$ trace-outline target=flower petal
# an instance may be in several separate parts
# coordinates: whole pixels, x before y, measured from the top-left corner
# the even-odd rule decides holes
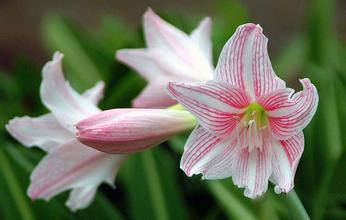
[[[173,105],[177,102],[174,100],[165,92],[164,91],[168,83],[168,81],[159,80],[155,80],[155,81],[149,83],[146,88],[142,91],[140,95],[133,100],[133,107],[136,108],[165,108]]]
[[[272,150],[273,154],[272,158],[273,174],[273,181],[276,185],[275,190],[276,193],[280,193],[282,192],[287,193],[293,188],[294,184],[294,178],[297,166],[304,149],[304,136],[302,132],[296,135],[289,139],[282,141],[278,141],[274,140]]]
[[[9,122],[6,126],[7,131],[15,138],[24,145],[30,147],[37,146],[41,148],[46,151],[50,151],[53,148],[74,137],[71,133],[59,124],[55,117],[51,114],[47,114],[39,117],[33,118],[27,116],[19,118],[17,117],[9,121]]]
[[[154,49],[150,50],[142,49],[125,49],[117,51],[117,59],[133,68],[142,75],[145,79],[149,81],[149,85],[147,87],[134,102],[134,107],[156,108],[167,107],[175,102],[171,97],[166,94],[165,89],[169,81],[173,80],[176,81],[203,81],[208,80],[213,76],[209,73],[208,78],[204,78],[200,73],[194,70],[187,64],[183,62],[174,54],[167,51]]]
[[[245,187],[244,195],[250,198],[255,198],[262,195],[267,190],[268,186],[268,180],[272,172],[270,160],[271,158],[269,148],[264,146],[264,147],[260,149],[255,147],[250,153],[248,148],[239,146],[238,151],[234,157],[232,173],[233,182],[239,187]]]
[[[246,107],[249,103],[249,99],[246,93],[241,90],[224,83],[210,81],[203,85],[197,85],[178,83],[169,83],[168,91],[172,96],[189,110],[193,114],[199,119],[200,124],[214,134],[220,137],[225,137],[231,133],[239,122],[244,107]]]
[[[235,86],[246,90],[250,94],[253,99],[266,93],[285,87],[285,82],[278,78],[273,70],[267,51],[267,38],[262,34],[262,29],[259,25],[251,24],[246,24],[238,27],[235,33],[225,45],[220,56],[216,69],[216,79],[218,79],[229,83]]]
[[[191,176],[197,174],[203,174],[203,179],[216,179],[219,177],[226,177],[231,175],[231,169],[228,169],[226,162],[226,160],[230,161],[232,158],[232,154],[234,147],[231,143],[232,139],[222,139],[215,136],[202,127],[197,127],[191,134],[185,145],[184,150],[180,165],[180,168],[185,172],[187,176]],[[225,158],[226,155],[231,157],[229,158]],[[220,161],[217,159],[222,159]]]
[[[190,36],[192,40],[196,43],[203,52],[208,59],[211,65],[212,63],[212,50],[211,33],[212,24],[211,20],[209,17],[205,17],[200,23],[196,29],[192,32]]]
[[[65,81],[62,70],[62,61],[63,55],[58,52],[54,54],[53,60],[47,63],[44,67],[42,72],[43,78],[41,85],[40,92],[42,101],[45,105],[53,114],[62,125],[72,131],[74,131],[73,127],[75,123],[91,114],[98,112],[99,110],[96,106],[80,95],[69,86]]]
[[[304,129],[311,120],[316,111],[318,103],[318,94],[315,86],[311,83],[309,79],[302,79],[301,82],[303,86],[303,91],[298,92],[289,99],[285,101],[278,99],[278,103],[274,104],[278,107],[266,112],[269,117],[269,121],[272,132],[275,137],[280,140],[284,140],[289,138],[297,134]]]
[[[64,144],[48,154],[39,164],[32,173],[31,178],[31,183],[28,190],[29,197],[33,199],[41,198],[49,200],[52,197],[66,190],[89,186],[97,186],[104,181],[111,175],[116,172],[126,156],[120,155],[113,155],[105,154],[96,150],[83,145],[76,140],[72,139],[72,140]]]
[[[206,78],[209,78],[213,70],[208,59],[204,54],[200,48],[193,42],[189,36],[180,30],[163,20],[158,16],[149,8],[143,16],[143,23],[146,40],[149,49],[159,49],[165,51],[169,51],[174,54],[191,68],[202,77],[202,75],[207,75]]]
[[[83,209],[89,206],[94,199],[95,197],[98,186],[85,186],[87,187],[82,187],[74,189],[71,191],[68,199],[65,204],[70,210],[74,212],[80,209]]]
[[[266,94],[262,96],[257,98],[257,103],[264,107],[264,108],[267,112],[275,110],[280,108],[286,105],[286,103],[290,98],[294,92],[294,90],[290,88],[282,88],[284,89],[279,89],[275,91],[267,93]]]
[[[93,88],[87,90],[83,93],[83,97],[84,97],[88,100],[96,105],[98,104],[103,97],[104,90],[105,86],[105,83],[103,81],[99,81]]]
[[[77,126],[78,131],[77,136],[78,140],[87,145],[95,148],[101,151],[109,153],[130,153],[142,150],[160,143],[166,140],[176,134],[193,128],[196,124],[194,117],[186,111],[178,110],[156,109],[115,109],[102,112],[79,122]]]
[[[157,60],[161,55],[159,50],[137,49],[121,49],[116,52],[116,59],[131,67],[136,70],[139,74],[141,74],[143,78],[147,79],[149,81],[153,80],[160,76],[162,77],[166,76],[170,74],[170,72],[163,72],[159,62]]]

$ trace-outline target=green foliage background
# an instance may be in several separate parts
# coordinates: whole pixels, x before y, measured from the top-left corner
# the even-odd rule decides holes
[[[252,201],[244,197],[241,189],[237,189],[229,179],[217,181],[202,181],[199,176],[188,178],[179,168],[179,161],[187,134],[176,137],[165,143],[150,150],[130,156],[121,169],[116,181],[117,189],[102,185],[95,200],[89,208],[72,214],[64,205],[68,193],[55,197],[48,203],[40,200],[33,202],[26,196],[26,190],[29,184],[29,175],[42,156],[43,152],[23,147],[6,133],[4,126],[0,126],[0,219],[132,219],[136,220],[149,219],[288,219],[297,218],[292,211],[286,195],[274,195],[272,185],[262,198]],[[311,2],[307,18],[305,33],[295,38],[275,56],[271,56],[275,71],[292,86],[299,90],[298,78],[309,77],[319,90],[320,102],[317,114],[310,125],[305,130],[306,144],[304,153],[296,174],[295,189],[312,219],[346,219],[346,156],[344,151],[346,114],[346,44],[336,37],[334,16],[335,1],[315,0]],[[144,47],[141,31],[133,32],[119,17],[104,17],[98,30],[90,32],[72,21],[57,15],[49,15],[42,26],[42,35],[48,50],[52,53],[57,49],[65,54],[64,67],[66,76],[77,90],[82,91],[92,86],[98,80],[104,80],[107,85],[105,97],[101,104],[102,109],[129,107],[132,100],[146,84],[136,73],[114,60],[114,52],[119,48]],[[35,66],[25,59],[19,59],[14,69],[7,73],[0,71],[0,124],[4,125],[11,117],[24,115],[37,116],[46,112],[39,99],[40,67]],[[225,1],[219,0],[214,2],[218,9],[217,16],[213,17],[213,39],[215,62],[223,45],[238,25],[250,21],[246,8],[234,1]],[[171,23],[189,33],[202,17],[185,17],[177,11],[165,11],[159,13]]]

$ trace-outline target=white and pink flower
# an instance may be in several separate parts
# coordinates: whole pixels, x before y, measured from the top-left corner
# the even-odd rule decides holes
[[[189,112],[184,110],[162,109],[139,109],[134,108],[130,109],[114,109],[101,112],[81,121],[76,126],[78,130],[77,139],[84,144],[107,153],[115,153],[120,154],[137,152],[157,145],[165,141],[176,134],[193,129],[196,125],[196,120]]]
[[[211,29],[211,21],[208,17],[202,20],[197,28],[189,36],[185,33],[163,20],[149,8],[143,16],[143,26],[147,48],[139,49],[124,49],[117,51],[116,58],[120,61],[130,66],[141,74],[149,83],[143,91],[133,102],[133,107],[160,108],[171,106],[177,102],[164,91],[169,81],[198,82],[204,82],[212,79],[214,68],[212,64],[212,56]]]
[[[34,170],[31,176],[31,183],[28,190],[29,197],[33,199],[44,199],[48,200],[61,192],[71,189],[72,190],[66,205],[73,211],[87,207],[94,199],[98,186],[104,182],[114,187],[114,180],[117,172],[126,155],[112,155],[101,152],[80,143],[75,137],[76,131],[75,124],[81,120],[101,111],[95,106],[103,96],[104,83],[100,82],[93,88],[81,95],[71,88],[69,84],[65,81],[62,70],[62,63],[63,55],[58,52],[54,54],[53,60],[47,63],[43,69],[43,79],[41,85],[40,91],[42,102],[52,113],[33,118],[27,116],[10,120],[6,127],[10,134],[24,145],[30,147],[36,146],[47,152],[47,154]]]
[[[247,197],[254,198],[263,194],[267,189],[269,179],[276,184],[275,191],[288,193],[293,187],[296,169],[304,148],[304,136],[302,131],[311,120],[317,108],[318,96],[315,86],[307,79],[300,80],[303,86],[303,90],[294,94],[294,90],[286,87],[285,82],[276,76],[267,53],[267,38],[263,35],[261,26],[253,24],[241,25],[224,47],[215,70],[214,79],[205,83],[183,83],[171,82],[168,87],[168,91],[176,100],[187,108],[191,113],[197,117],[200,124],[193,132],[187,141],[181,163],[181,167],[189,177],[194,174],[202,174],[204,179],[218,179],[232,176],[235,185],[246,188],[244,193]]]

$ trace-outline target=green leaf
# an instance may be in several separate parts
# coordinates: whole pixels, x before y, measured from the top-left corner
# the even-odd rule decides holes
[[[128,210],[131,210],[130,214],[132,219],[187,219],[187,211],[182,196],[180,187],[177,182],[176,178],[177,174],[177,165],[165,151],[157,147],[151,151],[146,151],[132,156],[126,164],[126,170],[123,171],[124,183],[125,187],[127,188]]]
[[[91,87],[98,81],[102,79],[102,71],[100,71],[93,61],[88,55],[82,46],[81,43],[71,29],[65,20],[60,17],[55,15],[51,15],[46,18],[43,27],[43,35],[47,45],[52,51],[60,50],[65,56],[64,62],[71,69],[71,73],[68,75],[73,79],[72,81],[76,84],[78,88],[82,89],[86,89]]]
[[[17,215],[13,213],[19,212],[18,213],[21,219],[26,220],[31,220],[35,219],[34,215],[31,210],[26,197],[25,199],[25,193],[22,189],[17,178],[16,173],[13,168],[9,161],[9,158],[2,147],[0,150],[0,167],[1,173],[2,178],[7,186],[1,189],[7,189],[11,197],[8,201],[2,201],[2,210],[6,212],[12,212],[8,215]],[[6,206],[9,206],[5,203],[14,203],[14,210]],[[3,208],[3,204],[7,205]],[[3,200],[3,198],[5,197],[1,196]]]

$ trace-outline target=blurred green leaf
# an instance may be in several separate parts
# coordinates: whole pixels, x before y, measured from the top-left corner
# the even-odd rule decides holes
[[[6,210],[4,214],[14,216],[19,215],[21,219],[27,220],[31,220],[35,219],[33,214],[28,203],[28,199],[25,196],[25,191],[21,187],[17,178],[16,174],[17,174],[12,166],[9,161],[9,158],[2,147],[0,150],[0,164],[1,176],[6,186],[1,189],[8,189],[9,195],[10,193],[11,198],[6,201],[2,201],[2,206],[5,205],[2,210]],[[5,203],[13,203],[12,207]],[[7,198],[3,194],[1,199]]]
[[[187,211],[182,198],[181,190],[176,180],[177,172],[176,165],[170,156],[163,150],[157,147],[151,151],[146,151],[132,156],[126,163],[126,168],[122,171],[124,179],[124,184],[127,190],[126,190],[128,202],[128,210],[131,210],[130,214],[132,219],[188,219]]]
[[[102,74],[101,72],[90,58],[67,23],[64,19],[56,15],[51,15],[45,19],[45,21],[43,24],[43,35],[47,45],[52,51],[61,51],[65,56],[64,62],[70,67],[71,71],[68,76],[72,78],[73,83],[80,89],[86,89],[92,87],[97,81],[102,79]]]

